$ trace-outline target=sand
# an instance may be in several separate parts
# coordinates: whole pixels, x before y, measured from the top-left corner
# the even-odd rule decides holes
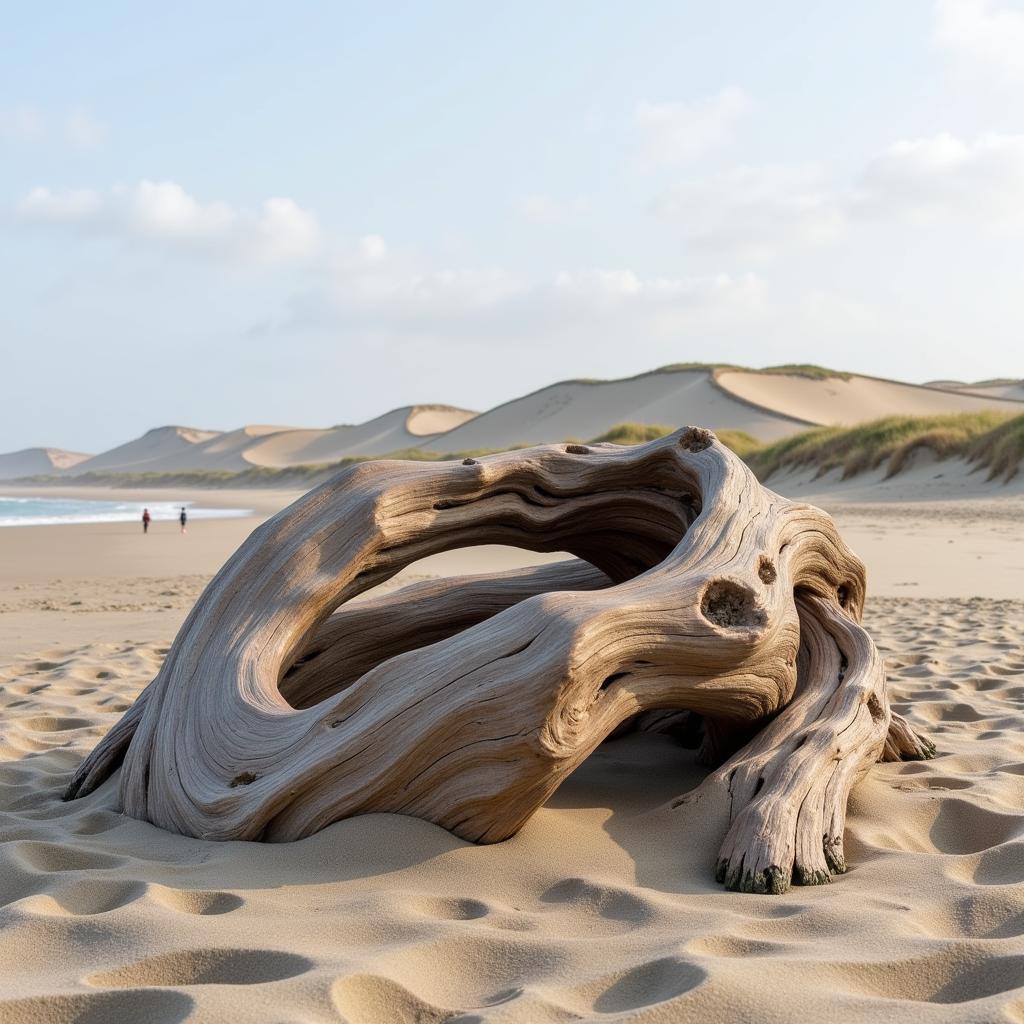
[[[390,814],[349,819],[295,844],[212,843],[173,835],[117,814],[110,783],[84,801],[64,805],[59,794],[78,761],[152,678],[192,600],[223,559],[252,528],[292,495],[245,491],[252,519],[197,521],[183,539],[169,523],[143,538],[132,525],[0,528],[0,1022],[209,1021],[374,1022],[753,1021],[1024,1021],[1024,602],[1020,495],[986,491],[958,501],[914,500],[914,494],[832,488],[819,481],[819,501],[832,506],[847,537],[869,564],[868,626],[887,659],[894,705],[940,746],[934,762],[877,766],[851,800],[846,842],[851,871],[824,888],[795,888],[781,898],[726,893],[711,878],[727,808],[669,804],[704,778],[693,754],[661,736],[632,736],[603,745],[514,839],[476,848],[427,823]],[[500,547],[440,555],[406,569],[405,579],[540,560]],[[179,496],[237,507],[237,491]]]

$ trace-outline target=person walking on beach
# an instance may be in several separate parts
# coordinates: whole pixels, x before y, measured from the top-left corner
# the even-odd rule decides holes
[[[187,515],[185,506],[181,507],[179,518],[182,536],[186,533]]]
[[[151,520],[151,516],[148,508],[144,508],[142,516],[142,522],[144,534],[148,533],[148,528]]]

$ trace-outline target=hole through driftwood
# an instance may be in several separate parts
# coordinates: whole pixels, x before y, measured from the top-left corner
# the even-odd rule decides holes
[[[629,476],[618,486],[602,492],[584,484],[569,488],[552,479],[516,480],[481,495],[478,483],[462,483],[457,493],[433,498],[429,507],[452,518],[452,524],[443,528],[457,540],[446,549],[473,547],[458,541],[460,519],[483,520],[483,527],[473,527],[477,542],[545,552],[563,550],[589,563],[584,581],[571,574],[562,582],[540,580],[532,590],[522,579],[518,587],[488,586],[472,578],[411,592],[401,601],[387,601],[359,585],[323,621],[312,627],[295,649],[294,658],[286,664],[278,683],[279,694],[294,709],[305,709],[334,696],[389,659],[452,638],[532,596],[559,590],[593,590],[627,581],[657,566],[670,554],[700,514],[703,503],[694,479],[681,472],[675,460],[658,460],[652,480],[639,485]],[[388,553],[391,566],[372,581],[379,584],[404,569],[415,572],[415,559],[403,559],[400,550]],[[440,597],[443,590],[445,608],[425,604]],[[364,572],[371,579],[376,573],[368,567]],[[469,587],[460,597],[457,588]],[[423,603],[414,606],[419,594]]]
[[[719,579],[711,582],[705,589],[701,604],[701,612],[708,621],[725,628],[747,628],[764,626],[766,613],[756,605],[754,593],[748,588],[728,579]]]

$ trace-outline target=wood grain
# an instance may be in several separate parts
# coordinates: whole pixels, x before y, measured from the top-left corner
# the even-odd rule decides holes
[[[844,868],[841,833],[851,785],[880,757],[923,757],[932,750],[887,705],[883,664],[860,622],[866,574],[824,511],[774,495],[707,430],[688,428],[643,446],[548,445],[455,463],[369,462],[348,467],[257,529],[210,583],[183,625],[157,678],[76,771],[66,797],[85,796],[121,766],[119,798],[125,813],[177,832],[207,839],[294,840],[347,816],[382,811],[419,816],[476,843],[510,837],[602,740],[628,720],[656,722],[658,709],[688,710],[703,727],[705,759],[728,759],[703,785],[728,789],[733,815],[717,869],[724,884],[743,891],[782,892],[791,881],[818,884]],[[350,601],[427,554],[479,544],[509,544],[535,551],[570,551],[578,560],[502,574],[427,581],[386,596]]]

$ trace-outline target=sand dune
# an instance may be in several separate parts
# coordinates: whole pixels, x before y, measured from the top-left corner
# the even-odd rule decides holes
[[[941,381],[931,382],[928,386],[963,392],[988,397],[1006,399],[1020,402],[1024,402],[1024,380],[1002,380],[990,382],[967,383],[952,381]]]
[[[52,448],[30,448],[19,451],[0,455],[0,480],[40,474],[50,474],[68,469],[93,457],[87,454]]]
[[[162,472],[200,468],[210,470],[239,471],[249,467],[245,452],[269,436],[288,432],[294,428],[265,425],[248,425],[232,431],[222,432],[188,431],[183,439],[179,428],[161,434],[152,446],[147,446],[145,463],[133,462],[134,452],[129,452],[127,458],[116,456],[117,448],[109,455],[115,456],[108,465],[99,466],[92,462],[77,471],[86,472],[93,469],[133,472],[139,471]],[[156,432],[151,431],[142,440]]]
[[[72,467],[71,473],[75,474],[92,471],[126,471],[137,472],[156,471],[184,455],[189,455],[196,446],[220,435],[220,431],[202,430],[179,426],[166,426],[152,429],[140,437],[95,456]]]
[[[757,372],[723,367],[667,368],[620,380],[559,382],[479,414],[443,405],[403,406],[361,424],[316,429],[275,426],[248,426],[225,433],[173,426],[154,429],[134,441],[70,465],[28,470],[76,475],[88,472],[171,472],[191,470],[241,471],[254,466],[275,468],[333,462],[347,457],[383,455],[416,447],[434,453],[505,448],[521,444],[593,439],[617,424],[627,422],[676,426],[687,423],[747,432],[759,441],[773,441],[816,425],[851,425],[893,414],[922,416],[988,410],[1019,413],[1024,399],[1024,385],[1017,381],[975,386],[940,381],[929,387],[854,375],[821,376],[787,372]],[[0,457],[0,473],[8,477],[24,474],[7,467],[19,467],[26,452]]]
[[[206,431],[175,426],[152,429],[141,437],[69,468],[68,475],[97,471],[108,472],[171,472],[185,470],[241,471],[256,466],[281,467],[291,465],[337,461],[347,456],[381,454],[417,446],[435,433],[450,429],[475,416],[472,412],[445,406],[414,406],[400,408],[362,424],[316,429],[263,425],[250,425],[228,432]]]
[[[756,408],[717,387],[712,374],[706,370],[673,371],[661,370],[626,379],[607,381],[570,381],[558,383],[497,407],[422,446],[438,452],[505,447],[518,443],[550,442],[570,438],[589,440],[620,422],[664,424],[696,423],[715,429],[743,430],[762,440],[772,440],[805,428],[810,422],[798,414],[780,413],[768,408]]]
[[[670,368],[621,380],[592,382],[564,381],[500,406],[422,446],[440,452],[562,440],[568,438],[591,439],[619,422],[676,425],[695,422],[715,430],[728,429],[745,431],[760,441],[772,441],[815,425],[854,424],[893,414],[926,415],[991,409],[1016,413],[1021,408],[1012,401],[853,375],[826,377],[713,368],[676,370]]]
[[[742,400],[821,425],[851,425],[895,414],[921,416],[989,410],[1018,414],[1022,407],[1005,397],[963,393],[856,375],[819,379],[788,375],[722,370],[715,375],[719,386]]]
[[[245,460],[252,465],[279,467],[300,464],[312,464],[336,461],[349,456],[382,454],[422,446],[432,435],[451,430],[477,415],[469,411],[442,406],[415,406],[399,408],[360,425],[342,425],[322,430],[293,430],[270,437],[246,450]]]

